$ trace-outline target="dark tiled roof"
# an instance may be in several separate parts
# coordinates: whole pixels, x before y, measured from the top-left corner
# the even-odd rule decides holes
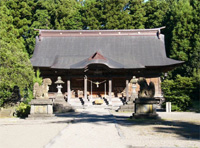
[[[90,64],[98,63],[107,65],[110,68],[118,69],[125,68],[129,69],[144,68],[147,66],[165,66],[176,65],[182,63],[182,61],[173,60],[166,57],[164,41],[164,35],[160,34],[159,37],[157,35],[159,30],[152,30],[148,30],[148,33],[143,30],[127,30],[124,33],[123,30],[110,31],[112,32],[106,31],[83,31],[81,34],[81,31],[44,31],[44,33],[40,30],[40,37],[36,37],[36,44],[33,56],[31,59],[32,65],[35,67],[48,67],[58,69],[81,69],[85,67]],[[104,58],[100,59],[91,59],[91,56],[98,52]]]

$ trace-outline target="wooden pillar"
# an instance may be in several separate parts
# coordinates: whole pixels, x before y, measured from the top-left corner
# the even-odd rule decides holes
[[[71,95],[71,90],[70,83],[70,79],[68,79],[67,82],[67,89],[68,99],[68,103],[70,103]]]
[[[104,98],[106,98],[106,81],[104,84]]]
[[[129,85],[129,80],[126,80],[126,101],[128,101],[129,97],[129,86],[128,83]]]
[[[112,80],[110,78],[109,83],[109,103],[111,106],[112,102],[112,98],[111,94],[112,90]]]
[[[84,100],[87,100],[87,76],[85,76],[84,79]]]
[[[92,80],[91,83],[91,92],[90,97],[91,95],[90,99],[93,99],[92,92],[92,88],[93,90],[92,85]]]

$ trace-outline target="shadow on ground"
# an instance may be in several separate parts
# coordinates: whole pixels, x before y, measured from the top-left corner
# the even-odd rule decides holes
[[[171,121],[160,119],[131,119],[127,116],[123,116],[117,115],[115,117],[117,121],[117,123],[123,126],[128,126],[126,127],[138,125],[141,126],[155,125],[154,126],[154,128],[156,132],[170,133],[174,133],[180,136],[185,139],[187,139],[200,140],[200,125],[195,123],[180,121]],[[164,126],[161,126],[162,125]]]
[[[81,123],[86,123],[101,124],[102,122],[106,124],[115,123],[113,124],[117,123],[119,125],[129,127],[136,126],[143,126],[154,125],[155,132],[166,133],[174,133],[178,135],[184,139],[200,140],[200,125],[194,123],[179,121],[170,121],[159,119],[130,119],[130,117],[129,116],[119,115],[100,115],[88,113],[87,112],[85,113],[70,113],[60,114],[56,114],[57,117],[68,118],[73,118],[75,119],[71,122],[74,124]],[[63,123],[67,121],[65,121],[56,121],[52,123]]]

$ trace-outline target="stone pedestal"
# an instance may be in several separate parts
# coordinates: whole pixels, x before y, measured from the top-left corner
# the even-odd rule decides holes
[[[134,102],[137,95],[136,94],[132,94],[132,96],[128,99],[127,100],[127,101],[124,105],[120,106],[118,110],[116,111],[121,112],[134,112],[135,108],[135,103]]]
[[[54,113],[62,113],[74,111],[74,110],[71,105],[67,102],[65,100],[63,95],[57,95],[57,96],[54,100],[53,109]]]
[[[156,104],[159,104],[160,99],[159,101],[159,99],[151,98],[139,98],[135,99],[135,113],[133,113],[133,118],[158,118],[158,114],[156,112]]]
[[[30,115],[27,117],[32,118],[36,118],[40,117],[41,118],[48,117],[52,117],[54,116],[53,111],[53,104],[52,100],[48,99],[34,99],[29,103],[31,106],[31,108]]]

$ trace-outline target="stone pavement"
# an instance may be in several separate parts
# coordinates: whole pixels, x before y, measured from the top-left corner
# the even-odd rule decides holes
[[[158,148],[160,147],[164,148],[179,147],[200,147],[200,113],[170,113],[160,112],[159,114],[163,120],[131,120],[127,118],[132,114],[130,113],[121,113],[113,112],[107,109],[101,108],[88,108],[86,109],[79,109],[74,113],[58,114],[55,118],[51,118],[44,120],[39,119],[35,120],[28,120],[13,118],[0,119],[0,148],[43,148],[41,147],[50,148],[63,148],[61,147],[70,148],[119,148],[154,147]]]
[[[91,108],[83,110],[83,112],[76,117],[74,122],[67,127],[56,137],[47,145],[46,144],[46,148],[121,148],[126,147],[124,143],[123,144],[123,139],[124,137],[116,122],[115,118],[110,114],[108,110],[96,108]]]
[[[48,143],[53,138],[64,128],[73,120],[73,117],[64,118],[60,118],[56,117],[56,118],[45,119],[29,120],[14,118],[1,118],[0,121],[0,148],[41,148]]]
[[[71,148],[75,147],[88,148],[121,148],[152,147],[156,148],[163,147],[167,148],[180,147],[200,147],[200,114],[196,113],[170,113],[160,112],[159,114],[162,119],[160,120],[128,120],[128,118],[133,113],[120,113],[114,112],[100,108],[89,108],[81,111],[81,113],[75,119],[74,123],[70,125],[66,128],[47,145],[46,144],[46,148],[65,148],[63,147]]]

